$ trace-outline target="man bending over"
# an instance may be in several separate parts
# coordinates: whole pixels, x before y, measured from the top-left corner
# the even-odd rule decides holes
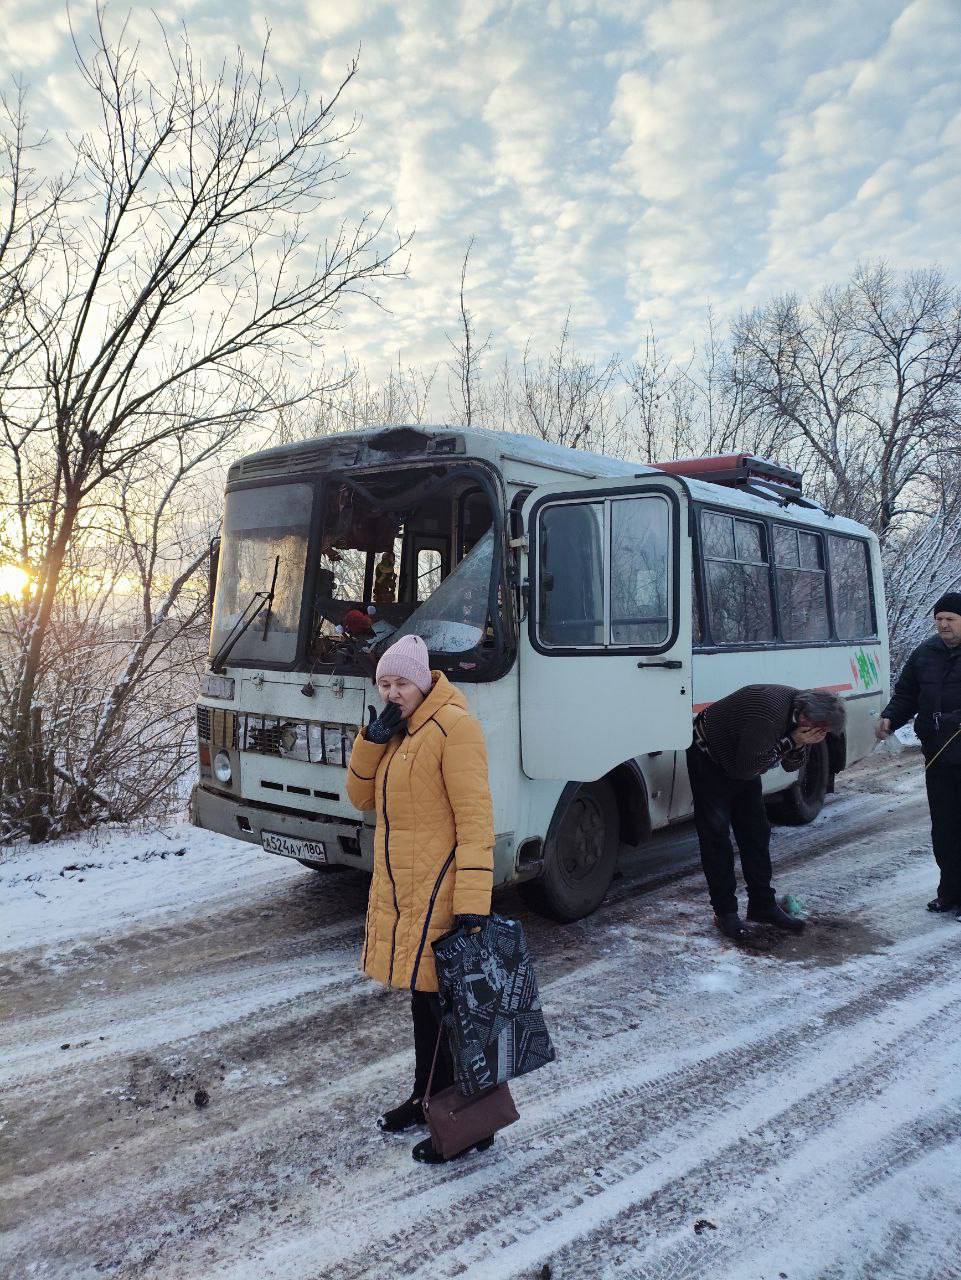
[[[701,857],[717,924],[725,935],[739,941],[756,931],[739,916],[731,831],[737,843],[748,896],[747,921],[768,923],[796,933],[803,929],[803,922],[779,908],[771,883],[770,826],[762,796],[761,774],[779,765],[789,772],[800,770],[807,750],[844,729],[845,706],[835,695],[817,690],[800,691],[783,685],[748,685],[707,707],[694,720],[694,738],[687,757]]]

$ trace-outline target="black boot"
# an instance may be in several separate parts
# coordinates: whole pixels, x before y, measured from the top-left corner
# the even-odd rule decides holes
[[[715,913],[715,922],[720,931],[733,940],[742,940],[756,936],[758,931],[743,921],[737,911],[726,913]]]
[[[377,1120],[377,1125],[383,1132],[402,1132],[416,1125],[422,1125],[426,1123],[420,1097],[413,1096],[403,1103],[379,1116]]]
[[[805,922],[801,919],[786,912],[774,902],[760,906],[753,906],[749,904],[747,912],[747,920],[770,924],[780,929],[798,934],[804,931]]]
[[[942,899],[938,896],[927,903],[927,910],[934,913],[946,913],[954,910],[958,910],[961,904],[954,902],[949,902]]]
[[[449,1162],[446,1158],[436,1151],[430,1137],[417,1144],[412,1150],[412,1158],[418,1162],[430,1164],[439,1164]],[[482,1152],[488,1150],[493,1143],[494,1139],[493,1135],[467,1148],[449,1159],[458,1159],[472,1151]]]

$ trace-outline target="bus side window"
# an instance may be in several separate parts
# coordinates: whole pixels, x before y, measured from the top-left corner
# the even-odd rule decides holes
[[[867,545],[859,539],[829,535],[828,541],[835,630],[837,638],[850,640],[875,637],[877,633],[871,595]]]
[[[537,620],[538,634],[542,643],[552,647],[600,646],[604,644],[603,591],[603,503],[561,503],[545,507],[539,514],[538,615]]]
[[[440,585],[443,565],[441,551],[435,548],[428,548],[420,547],[417,552],[415,575],[416,579],[415,588],[415,598],[418,603],[427,600]]]
[[[785,641],[795,642],[826,640],[831,635],[827,609],[826,576],[820,535],[796,527],[779,525],[774,528],[775,563],[781,637]]]
[[[664,642],[670,633],[669,594],[671,550],[669,504],[658,495],[614,500],[611,504],[611,638],[611,645],[655,646]]]
[[[701,543],[705,569],[708,617],[712,642],[717,645],[756,643],[774,640],[774,627],[764,526],[757,522],[739,519],[729,515],[704,510],[701,517]]]

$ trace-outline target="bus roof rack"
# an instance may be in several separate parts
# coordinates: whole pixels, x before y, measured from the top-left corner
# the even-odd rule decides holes
[[[651,465],[664,472],[728,487],[740,488],[761,497],[777,499],[784,505],[792,503],[819,510],[819,505],[803,497],[802,473],[777,463],[745,453],[732,454],[652,463]]]
[[[798,494],[802,494],[802,477],[800,473],[776,463],[744,453],[658,462],[651,464],[666,472],[728,486],[741,486],[756,480],[771,481],[793,490]]]

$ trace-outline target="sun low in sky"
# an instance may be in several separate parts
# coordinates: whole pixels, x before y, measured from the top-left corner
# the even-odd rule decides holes
[[[30,576],[22,567],[13,564],[4,563],[0,565],[0,598],[17,599],[26,593],[30,580]]]

